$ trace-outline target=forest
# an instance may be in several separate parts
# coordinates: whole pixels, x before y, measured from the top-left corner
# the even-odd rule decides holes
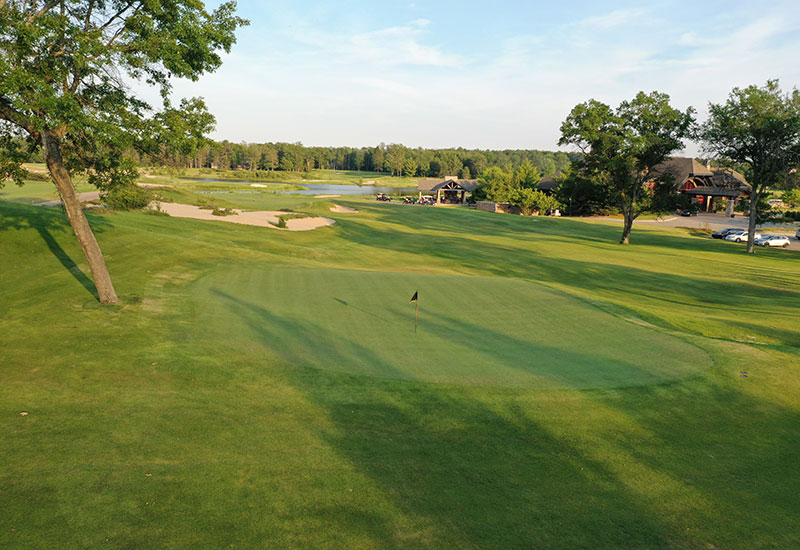
[[[533,150],[485,150],[458,148],[442,149],[409,148],[400,144],[380,144],[374,147],[311,147],[296,143],[234,143],[226,140],[221,142],[213,141],[196,149],[190,154],[172,153],[166,158],[136,158],[139,165],[156,164],[168,164],[176,167],[211,168],[238,170],[305,171],[317,169],[349,170],[387,173],[394,176],[417,177],[439,177],[454,175],[464,179],[478,178],[489,166],[497,166],[507,171],[512,171],[528,160],[545,177],[566,170],[576,155],[567,153]]]

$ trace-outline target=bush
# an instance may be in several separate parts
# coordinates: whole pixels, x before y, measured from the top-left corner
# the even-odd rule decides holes
[[[800,221],[800,211],[784,211],[780,215],[775,217],[772,221],[779,223],[791,223],[795,222]]]
[[[237,212],[232,209],[224,208],[214,207],[212,211],[212,215],[217,216],[224,216],[237,215]]]
[[[551,209],[555,209],[560,207],[559,202],[554,198],[545,194],[541,191],[528,188],[522,188],[512,191],[509,202],[519,207],[524,215],[529,215],[538,212],[544,212]]]
[[[152,193],[147,189],[134,185],[119,185],[111,187],[109,191],[102,193],[101,197],[105,205],[112,210],[136,210],[146,208],[153,198]]]
[[[782,199],[784,203],[794,207],[800,206],[800,189],[791,189],[783,193]]]

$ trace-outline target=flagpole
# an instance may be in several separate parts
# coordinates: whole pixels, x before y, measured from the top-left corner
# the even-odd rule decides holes
[[[415,317],[414,330],[415,334],[417,333],[418,315],[418,291],[415,291],[415,292],[410,301],[414,303],[415,305]]]

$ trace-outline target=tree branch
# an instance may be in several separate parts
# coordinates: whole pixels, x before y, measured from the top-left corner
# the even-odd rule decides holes
[[[59,5],[60,0],[51,0],[45,3],[40,10],[30,13],[27,19],[27,24],[30,25],[37,19],[52,9]],[[33,8],[33,3],[30,7]]]
[[[111,17],[108,21],[98,28],[101,31],[105,29],[110,25],[117,19],[120,17],[139,0],[130,0],[124,7]]]
[[[91,18],[94,8],[95,0],[90,0],[85,19],[84,24],[84,30],[87,31],[89,30],[91,23]]]
[[[30,135],[35,137],[37,135],[29,119],[22,113],[15,109],[4,100],[0,98],[0,118],[8,121],[27,131]]]

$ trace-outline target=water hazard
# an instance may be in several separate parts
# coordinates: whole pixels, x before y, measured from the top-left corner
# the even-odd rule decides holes
[[[416,188],[410,187],[396,187],[365,185],[361,186],[353,185],[318,183],[301,183],[300,185],[308,189],[296,190],[279,190],[273,191],[268,189],[258,190],[240,190],[232,191],[228,190],[212,191],[195,191],[196,193],[207,194],[216,194],[233,193],[252,194],[266,192],[272,192],[289,194],[312,195],[326,194],[349,195],[374,195],[380,193],[392,194],[397,193],[410,193],[416,191]],[[264,184],[269,183],[282,184],[285,182],[273,182],[240,180],[194,179],[191,181],[200,181],[208,183],[223,183]]]

